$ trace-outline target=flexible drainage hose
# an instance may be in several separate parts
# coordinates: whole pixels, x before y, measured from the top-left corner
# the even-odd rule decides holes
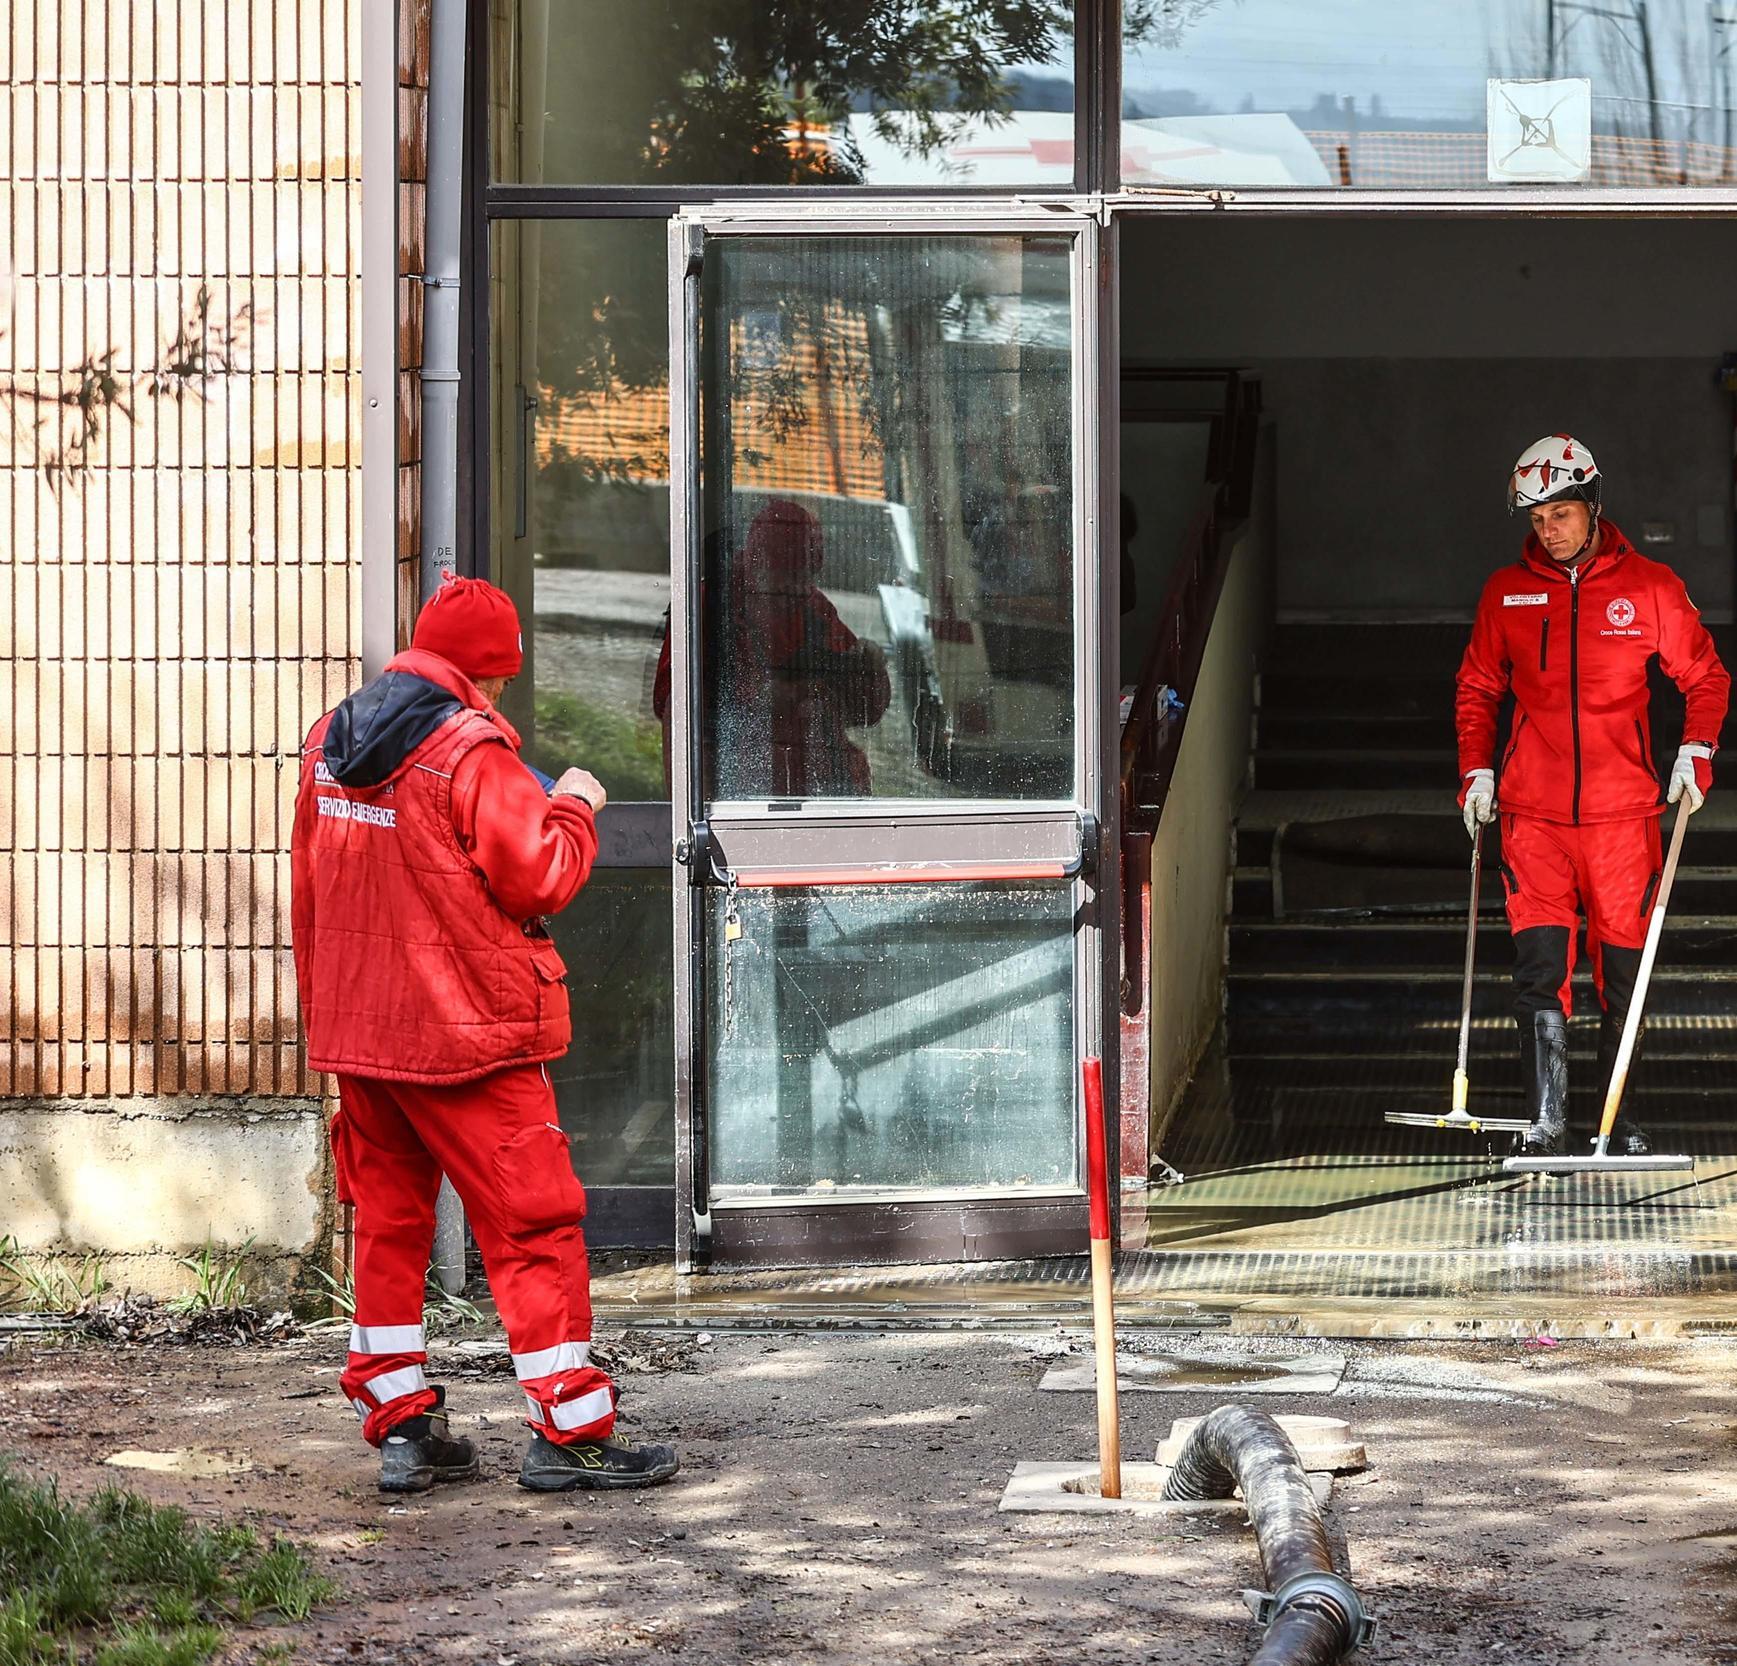
[[[1223,1406],[1206,1416],[1190,1435],[1167,1480],[1163,1497],[1174,1500],[1224,1499],[1239,1487],[1256,1535],[1271,1594],[1252,1593],[1256,1615],[1270,1626],[1251,1666],[1332,1666],[1374,1632],[1354,1587],[1334,1571],[1322,1515],[1292,1441],[1269,1415],[1243,1407]]]

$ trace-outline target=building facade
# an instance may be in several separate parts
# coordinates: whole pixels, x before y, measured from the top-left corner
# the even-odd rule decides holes
[[[297,743],[310,720],[393,650],[441,570],[483,573],[513,592],[526,622],[526,669],[505,702],[539,765],[586,764],[611,790],[597,877],[555,929],[570,969],[576,1040],[556,1087],[600,1241],[671,1245],[683,1266],[1061,1252],[1083,1233],[1081,1060],[1106,1061],[1127,1177],[1140,1178],[1221,1014],[1229,819],[1244,782],[1254,670],[1267,617],[1458,615],[1492,533],[1463,474],[1499,469],[1547,384],[1623,438],[1653,494],[1647,516],[1714,617],[1731,609],[1730,426],[1716,367],[1728,309],[1710,289],[1737,205],[1728,18],[1715,6],[1460,5],[1295,7],[1182,0],[788,8],[514,0],[138,5],[21,5],[2,69],[11,126],[5,352],[10,989],[0,1191],[15,1238],[36,1253],[97,1249],[151,1279],[201,1242],[253,1243],[286,1281],[341,1235],[323,1155],[324,1085],[299,1059],[288,954],[286,841]],[[1387,560],[1372,479],[1453,504]],[[1179,753],[1141,751],[1172,686],[1194,694]],[[1664,271],[1674,300],[1649,310],[1633,286]]]

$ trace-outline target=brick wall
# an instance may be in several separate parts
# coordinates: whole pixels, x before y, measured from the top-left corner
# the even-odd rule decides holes
[[[323,1215],[318,1093],[298,1050],[289,941],[287,847],[299,740],[308,722],[352,685],[359,671],[357,272],[360,90],[357,0],[14,0],[0,38],[0,753],[0,972],[8,995],[0,1051],[0,1117],[161,1115],[171,1143],[211,1116],[285,1117],[312,1130],[289,1143],[298,1221]],[[75,1211],[43,1193],[43,1148],[0,1126],[0,1214],[53,1242],[76,1238]],[[190,1183],[164,1243],[226,1213]]]

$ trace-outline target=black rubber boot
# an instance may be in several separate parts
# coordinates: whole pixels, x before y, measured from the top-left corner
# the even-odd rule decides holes
[[[1533,1013],[1530,1032],[1522,1020],[1520,1030],[1523,1087],[1534,1119],[1522,1138],[1522,1154],[1529,1156],[1563,1156],[1566,1146],[1566,1109],[1568,1085],[1567,1017],[1558,1009]]]
[[[1602,1018],[1598,1053],[1599,1109],[1600,1118],[1620,1045],[1622,1030],[1626,1015],[1607,1009]],[[1612,1130],[1609,1149],[1612,1154],[1626,1156],[1644,1156],[1652,1153],[1651,1141],[1642,1127],[1620,1109]],[[1625,1104],[1632,1092],[1645,1029],[1644,1021],[1637,1032],[1624,1093]]]
[[[552,1492],[577,1490],[621,1490],[647,1487],[668,1479],[678,1471],[679,1463],[674,1447],[666,1444],[634,1445],[617,1432],[603,1439],[562,1445],[549,1441],[540,1433],[534,1433],[520,1470],[519,1485],[530,1490]]]
[[[464,1437],[450,1438],[443,1389],[437,1388],[437,1405],[428,1412],[393,1426],[382,1443],[379,1490],[391,1493],[417,1493],[429,1490],[435,1483],[469,1480],[478,1476],[480,1464],[474,1444]]]

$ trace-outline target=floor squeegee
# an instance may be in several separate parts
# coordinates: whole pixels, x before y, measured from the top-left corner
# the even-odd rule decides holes
[[[1483,1133],[1523,1133],[1530,1125],[1527,1119],[1475,1117],[1468,1110],[1469,1092],[1468,1064],[1477,934],[1478,930],[1483,824],[1478,824],[1474,832],[1470,871],[1470,897],[1465,952],[1457,1062],[1453,1082],[1451,1110],[1446,1114],[1389,1111],[1384,1118],[1388,1124]]]
[[[1611,1172],[1694,1171],[1694,1158],[1684,1154],[1613,1155],[1607,1149],[1623,1096],[1642,1017],[1643,1010],[1691,808],[1686,794],[1681,801],[1650,921],[1633,994],[1630,1001],[1592,1155],[1584,1157],[1548,1156],[1513,1156],[1503,1162],[1505,1172],[1561,1174]]]

